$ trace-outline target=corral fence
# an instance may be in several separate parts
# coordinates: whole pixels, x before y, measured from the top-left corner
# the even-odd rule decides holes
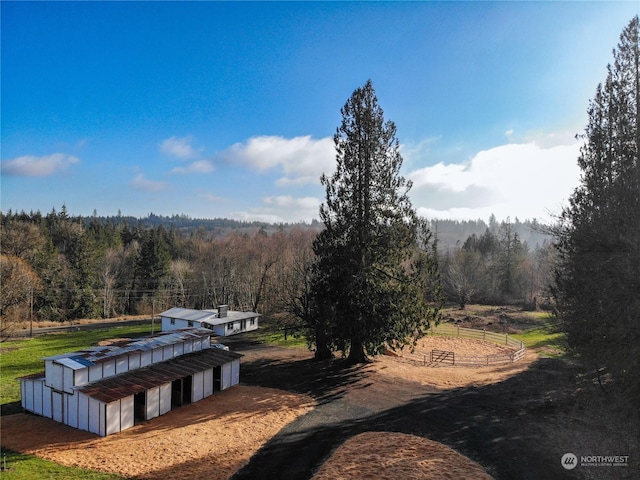
[[[421,352],[405,353],[400,356],[402,358],[416,364],[421,364],[427,366],[447,365],[468,366],[486,366],[491,365],[513,363],[523,358],[525,354],[525,348],[522,341],[514,339],[507,334],[503,334],[445,324],[442,324],[432,328],[432,334],[441,336],[465,338],[491,342],[500,345],[504,345],[515,350],[509,353],[486,355],[464,355],[453,352],[433,349],[429,352]]]

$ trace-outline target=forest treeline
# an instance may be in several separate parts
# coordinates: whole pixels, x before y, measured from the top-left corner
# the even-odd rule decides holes
[[[4,328],[17,321],[36,320],[68,321],[81,318],[110,318],[114,316],[155,313],[171,307],[208,308],[227,303],[234,309],[248,309],[286,320],[307,287],[310,266],[314,259],[312,244],[321,227],[320,223],[275,225],[222,219],[210,220],[193,220],[186,216],[163,217],[152,215],[142,219],[127,217],[71,216],[64,205],[59,211],[53,210],[47,214],[6,212],[0,215],[2,266],[2,289],[0,304]],[[533,306],[544,301],[552,273],[553,251],[549,239],[539,232],[541,226],[530,222],[497,222],[493,216],[487,225],[484,221],[461,222],[445,221],[431,222],[429,226],[438,239],[438,256],[441,276],[448,299],[462,305],[472,301],[497,303],[518,302]],[[532,247],[523,237],[537,239]]]

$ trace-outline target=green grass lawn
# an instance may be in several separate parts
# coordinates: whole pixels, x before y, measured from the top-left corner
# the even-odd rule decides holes
[[[266,344],[284,347],[301,348],[301,347],[305,348],[308,346],[305,338],[301,336],[295,337],[292,333],[288,333],[287,337],[285,340],[284,330],[274,323],[267,320],[260,323],[260,329],[242,334],[246,338],[254,341],[258,341]]]
[[[0,470],[0,477],[4,480],[23,480],[46,479],[75,480],[121,480],[127,478],[118,475],[103,473],[85,469],[65,467],[50,461],[44,460],[34,456],[18,453],[3,449],[0,461],[1,469],[6,466],[6,470]]]
[[[543,326],[524,331],[520,333],[509,335],[524,342],[525,347],[535,350],[540,356],[547,357],[559,357],[564,356],[566,351],[565,344],[565,337],[564,333],[558,332],[548,325]]]
[[[151,325],[138,325],[86,331],[75,331],[39,336],[27,339],[23,339],[4,342],[0,345],[0,404],[20,401],[20,383],[17,378],[44,370],[43,357],[74,351],[88,347],[97,345],[100,341],[112,338],[144,336],[150,334]]]

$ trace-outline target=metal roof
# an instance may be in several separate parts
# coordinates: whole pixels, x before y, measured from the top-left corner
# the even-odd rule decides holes
[[[218,314],[218,310],[197,310],[178,307],[175,307],[160,314],[161,317],[164,317],[201,322],[210,319],[216,318]]]
[[[205,328],[190,328],[160,333],[156,336],[117,342],[106,346],[96,346],[80,351],[46,357],[42,360],[51,360],[75,370],[82,369],[115,358],[133,353],[148,351],[157,348],[175,344],[198,338],[209,337],[214,333],[210,330]]]
[[[76,390],[105,403],[109,403],[161,385],[186,376],[228,363],[243,356],[239,353],[227,351],[220,348],[209,348],[145,367],[127,372],[88,384],[78,388]]]
[[[209,324],[210,325],[219,325],[228,323],[234,321],[245,319],[256,318],[260,316],[260,314],[253,312],[232,311],[232,310],[227,311],[226,317],[218,318],[218,309],[204,310],[196,310],[178,307],[175,307],[160,314],[161,317],[171,318],[191,321]]]

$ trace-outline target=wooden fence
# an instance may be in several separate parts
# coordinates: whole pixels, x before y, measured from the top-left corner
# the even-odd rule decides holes
[[[421,364],[427,366],[447,365],[470,366],[484,366],[517,362],[525,356],[525,348],[523,342],[510,337],[506,334],[502,334],[466,328],[448,324],[443,324],[432,329],[433,334],[444,336],[466,338],[490,342],[507,346],[515,350],[511,353],[488,355],[461,355],[451,351],[433,350],[429,352],[423,352],[405,353],[401,355],[402,358],[416,364]]]

